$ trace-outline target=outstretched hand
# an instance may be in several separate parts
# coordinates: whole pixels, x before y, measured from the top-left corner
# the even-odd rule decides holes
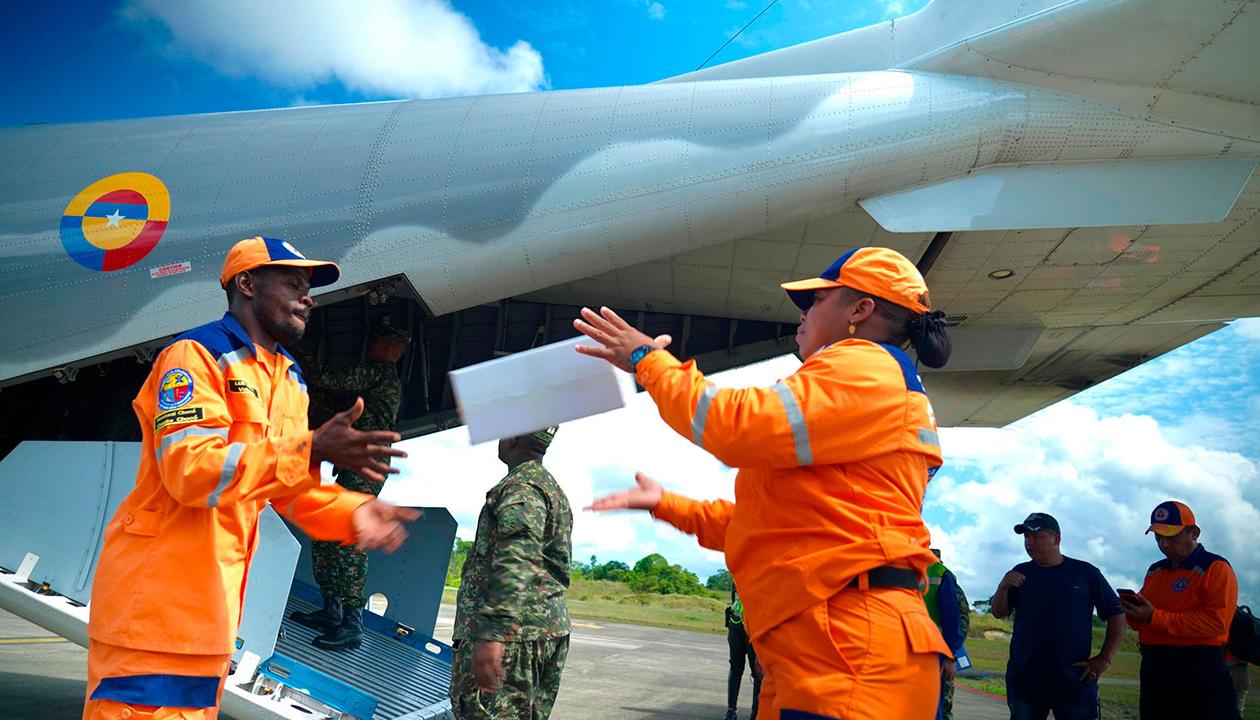
[[[585,509],[599,511],[623,509],[633,509],[654,510],[660,502],[664,491],[661,486],[640,471],[635,475],[636,487],[597,499]]]
[[[325,460],[336,466],[350,471],[369,481],[381,483],[390,474],[400,472],[395,468],[391,468],[385,458],[392,457],[406,458],[406,452],[390,447],[401,439],[398,433],[390,431],[360,431],[352,427],[363,413],[364,401],[360,396],[351,408],[335,415],[314,431],[311,455],[312,467]]]
[[[633,350],[643,345],[651,345],[659,349],[667,347],[672,341],[672,337],[666,334],[652,338],[632,326],[609,308],[601,307],[599,313],[585,307],[581,311],[581,319],[574,319],[574,328],[604,346],[578,345],[575,349],[580,353],[603,359],[624,371],[630,372],[630,356]]]
[[[353,513],[351,519],[355,533],[357,546],[362,550],[382,549],[388,552],[392,552],[398,549],[408,536],[404,525],[420,517],[421,511],[413,509],[394,506],[373,498],[359,506]]]

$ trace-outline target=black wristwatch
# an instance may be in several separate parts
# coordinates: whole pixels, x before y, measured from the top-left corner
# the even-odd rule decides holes
[[[631,373],[635,374],[637,363],[652,352],[660,349],[650,344],[645,344],[637,347],[631,352],[629,360],[629,368]]]

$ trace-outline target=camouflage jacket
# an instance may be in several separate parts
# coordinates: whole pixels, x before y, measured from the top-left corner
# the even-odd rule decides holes
[[[395,425],[402,398],[402,386],[397,367],[392,363],[366,361],[360,364],[341,368],[326,368],[313,358],[300,357],[304,378],[314,391],[313,401],[337,412],[346,409],[354,400],[355,396],[362,396],[364,400],[364,413],[353,426],[361,431],[393,430]]]
[[[529,461],[518,466],[488,492],[478,522],[475,540],[463,564],[453,638],[507,641],[525,641],[566,636],[570,631],[565,592],[570,583],[572,513],[565,493],[539,461]]]

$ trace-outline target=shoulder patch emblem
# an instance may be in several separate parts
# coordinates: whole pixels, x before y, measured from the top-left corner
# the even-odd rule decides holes
[[[1172,588],[1173,591],[1178,593],[1183,592],[1188,588],[1189,584],[1188,578],[1183,577],[1178,579],[1173,583]]]
[[[244,381],[239,379],[228,379],[228,388],[230,393],[245,394],[253,395],[256,399],[260,399],[259,393],[257,389],[251,386]]]
[[[159,385],[158,398],[158,410],[172,410],[183,406],[192,400],[194,391],[194,382],[189,372],[181,368],[175,368],[170,370],[163,376]]]

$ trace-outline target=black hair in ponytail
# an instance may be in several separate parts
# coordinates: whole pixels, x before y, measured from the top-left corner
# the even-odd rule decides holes
[[[930,311],[926,313],[911,315],[908,324],[908,334],[910,343],[915,350],[919,361],[931,368],[940,368],[946,365],[951,355],[952,345],[945,319],[945,313],[938,311]]]

